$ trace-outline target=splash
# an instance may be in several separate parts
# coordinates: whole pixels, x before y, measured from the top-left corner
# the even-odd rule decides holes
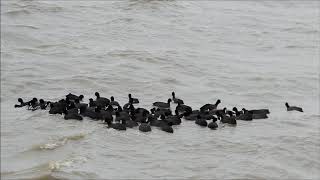
[[[83,139],[86,135],[87,134],[82,133],[78,134],[64,137],[58,139],[53,142],[46,143],[34,146],[32,149],[33,150],[53,150],[65,145],[66,144],[70,141],[74,141]]]
[[[52,171],[57,171],[61,169],[63,167],[72,167],[74,164],[79,163],[83,163],[87,162],[87,159],[88,158],[80,156],[82,157],[71,157],[64,160],[54,161],[49,162],[49,169]]]
[[[60,179],[60,178],[55,177],[54,178],[53,173],[61,170],[61,168],[66,167],[72,167],[74,164],[79,163],[84,163],[88,160],[87,159],[86,157],[77,157],[73,156],[64,160],[54,161],[53,161],[25,169],[17,171],[5,172],[1,172],[1,178],[8,179],[37,179],[42,180],[47,179],[51,180]]]

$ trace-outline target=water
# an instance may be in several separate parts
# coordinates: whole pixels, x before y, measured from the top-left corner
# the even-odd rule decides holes
[[[279,1],[244,2],[234,1],[151,1],[147,0],[133,1],[14,1],[1,1],[1,177],[5,179],[31,178],[36,179],[67,179],[172,178],[197,179],[201,178],[220,179],[236,178],[265,179],[320,179],[319,68],[319,1]],[[59,115],[50,115],[45,111],[32,112],[13,108],[19,96],[27,100],[35,96],[51,100],[57,100],[70,92],[85,95],[85,100],[93,96],[96,90],[103,96],[113,96],[123,104],[127,101],[127,94],[131,93],[141,101],[140,106],[150,108],[152,102],[167,99],[173,91],[189,105],[197,109],[203,104],[221,99],[221,107],[269,108],[271,112],[269,119],[249,122],[239,121],[237,127],[221,126],[215,131],[198,127],[193,122],[183,121],[181,126],[174,128],[175,134],[167,134],[156,129],[146,134],[134,129],[121,132],[105,128],[102,124],[86,119],[82,122],[66,121]],[[284,104],[286,102],[304,107],[304,113],[286,112]]]

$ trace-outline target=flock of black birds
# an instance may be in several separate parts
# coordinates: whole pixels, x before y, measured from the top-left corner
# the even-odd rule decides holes
[[[218,128],[218,119],[222,124],[236,125],[238,120],[250,121],[254,119],[264,119],[269,117],[266,115],[270,113],[268,109],[262,109],[248,110],[244,108],[240,111],[234,106],[231,111],[226,109],[228,108],[218,109],[218,105],[222,102],[218,99],[215,104],[205,104],[198,110],[194,110],[189,106],[184,104],[183,100],[176,97],[174,92],[172,92],[172,98],[170,98],[165,102],[154,102],[153,107],[150,111],[144,108],[134,108],[139,102],[138,98],[133,98],[131,94],[128,95],[129,101],[122,107],[111,95],[110,99],[103,97],[102,98],[98,92],[95,93],[96,99],[90,98],[88,104],[82,102],[84,97],[82,94],[78,96],[70,93],[65,98],[55,102],[45,101],[41,99],[34,98],[28,102],[24,102],[22,98],[17,99],[20,104],[15,105],[16,108],[26,106],[28,110],[34,111],[40,109],[44,110],[49,108],[49,114],[63,114],[65,120],[73,119],[76,120],[83,120],[83,117],[87,117],[93,120],[102,120],[107,126],[109,128],[120,130],[124,130],[138,126],[140,131],[145,132],[151,131],[152,127],[157,127],[163,131],[170,133],[174,132],[172,126],[181,124],[181,119],[183,118],[189,121],[195,121],[195,124],[203,127],[207,127],[214,130]],[[290,106],[286,102],[287,111],[298,111],[303,112],[302,108],[294,106]],[[171,106],[172,103],[177,104],[174,113],[172,113]]]

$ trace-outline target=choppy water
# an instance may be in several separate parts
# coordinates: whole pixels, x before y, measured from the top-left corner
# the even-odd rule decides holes
[[[1,176],[5,179],[35,178],[41,179],[158,178],[197,178],[224,179],[230,178],[275,179],[320,179],[319,70],[319,1],[263,1],[259,2],[221,1],[113,1],[11,1],[1,1]],[[60,116],[41,111],[32,112],[13,108],[18,97],[30,99],[34,96],[51,100],[57,100],[69,92],[84,94],[87,100],[96,91],[107,97],[113,96],[122,103],[127,101],[129,91],[141,100],[140,106],[149,107],[153,101],[168,99],[172,90],[188,104],[196,108],[220,98],[225,107],[270,108],[270,119],[247,122],[239,122],[237,127],[222,126],[216,131],[197,127],[194,122],[184,122],[170,135],[156,129],[146,135],[133,128],[122,132],[104,128],[102,124],[87,119],[82,122],[65,120]],[[285,101],[304,108],[305,113],[286,112]]]

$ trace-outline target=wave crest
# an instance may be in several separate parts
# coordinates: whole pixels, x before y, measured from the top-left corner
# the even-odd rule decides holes
[[[53,150],[60,147],[65,145],[66,144],[71,140],[74,141],[82,139],[87,135],[85,134],[81,133],[79,134],[73,135],[60,138],[52,142],[42,144],[38,145],[36,145],[31,149],[34,150]]]

